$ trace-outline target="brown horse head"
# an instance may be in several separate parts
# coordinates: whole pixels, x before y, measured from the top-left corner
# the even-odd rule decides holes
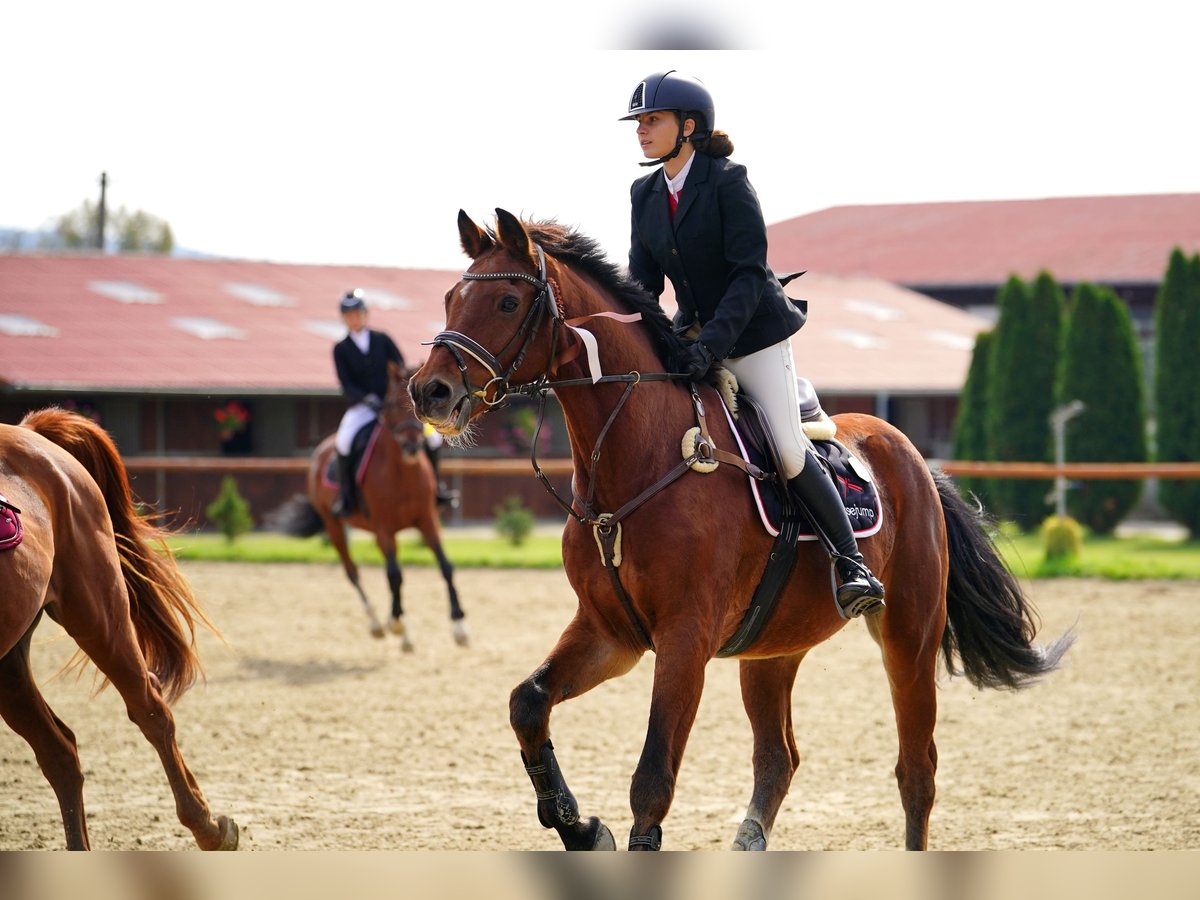
[[[557,373],[578,355],[580,340],[565,321],[565,296],[569,296],[572,316],[587,318],[598,310],[596,284],[602,284],[627,305],[663,335],[670,335],[670,324],[656,301],[605,259],[595,242],[555,222],[523,222],[506,210],[497,209],[495,228],[481,228],[463,211],[458,212],[458,235],[472,264],[445,296],[446,330],[434,337],[432,352],[409,386],[418,416],[449,438],[461,437],[472,421],[503,402],[506,395]],[[663,366],[647,340],[640,343],[641,360],[613,359],[614,371],[659,371]]]

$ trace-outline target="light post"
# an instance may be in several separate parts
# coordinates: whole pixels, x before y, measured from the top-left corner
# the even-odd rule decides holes
[[[1049,417],[1054,433],[1056,467],[1060,470],[1056,476],[1054,492],[1055,497],[1056,515],[1062,519],[1066,514],[1066,492],[1067,484],[1066,479],[1061,470],[1065,460],[1064,437],[1066,423],[1084,411],[1086,407],[1082,401],[1074,400],[1069,403],[1055,409]]]

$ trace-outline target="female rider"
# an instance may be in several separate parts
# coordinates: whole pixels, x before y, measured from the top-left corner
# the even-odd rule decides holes
[[[830,545],[839,582],[835,596],[840,615],[846,619],[883,609],[884,587],[865,565],[840,495],[821,466],[803,430],[791,338],[804,323],[804,314],[790,301],[766,261],[767,237],[760,206],[744,166],[729,161],[734,146],[726,133],[714,130],[714,102],[702,82],[672,70],[649,75],[633,90],[624,120],[637,120],[637,137],[647,166],[662,166],[661,175],[655,171],[635,181],[631,187],[632,231],[629,264],[630,275],[657,297],[663,292],[665,278],[671,281],[679,309],[674,322],[680,330],[698,326],[698,337],[687,347],[684,368],[694,381],[702,379],[716,363],[732,372],[741,388],[762,407],[779,450],[788,483]]]

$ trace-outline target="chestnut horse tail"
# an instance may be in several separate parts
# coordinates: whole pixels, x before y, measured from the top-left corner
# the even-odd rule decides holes
[[[1017,578],[1006,567],[989,534],[986,513],[965,503],[951,477],[940,471],[934,475],[944,514],[949,554],[949,576],[947,594],[947,622],[941,642],[945,664],[952,675],[965,675],[970,682],[980,688],[1018,689],[1057,668],[1062,657],[1075,640],[1070,630],[1047,648],[1032,642],[1040,623]],[[955,655],[961,662],[961,670],[954,666]]]
[[[157,676],[167,703],[175,700],[204,675],[195,647],[195,627],[198,622],[218,633],[214,625],[202,611],[165,540],[171,532],[155,523],[153,516],[140,513],[134,503],[127,472],[116,447],[106,431],[86,417],[53,406],[27,414],[20,424],[57,444],[77,459],[92,476],[104,498],[112,523],[137,638],[149,670]]]

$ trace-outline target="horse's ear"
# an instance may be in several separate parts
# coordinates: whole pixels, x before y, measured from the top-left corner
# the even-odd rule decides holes
[[[464,210],[460,209],[458,216],[458,222],[461,244],[464,251],[472,260],[477,259],[494,246],[493,240],[471,220]]]
[[[518,218],[505,210],[496,208],[497,232],[500,244],[508,251],[518,258],[536,262],[534,248],[532,243],[524,226]]]

